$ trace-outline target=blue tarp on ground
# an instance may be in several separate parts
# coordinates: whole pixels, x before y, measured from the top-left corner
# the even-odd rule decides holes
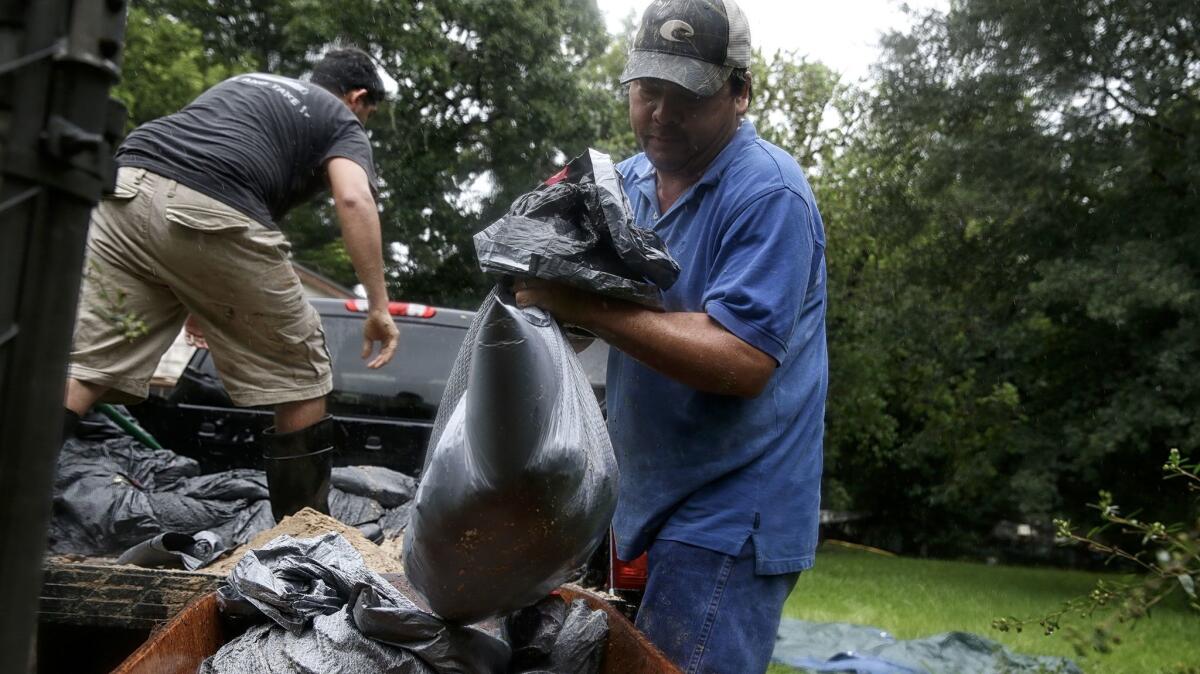
[[[897,640],[887,632],[873,627],[843,624],[815,623],[783,618],[772,660],[810,672],[846,672],[857,674],[1015,674],[1023,673],[1054,674],[1082,674],[1082,670],[1070,659],[1047,656],[1030,656],[1014,653],[997,642],[967,632],[950,632],[913,640]]]

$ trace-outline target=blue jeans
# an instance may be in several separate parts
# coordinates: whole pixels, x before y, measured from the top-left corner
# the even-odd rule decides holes
[[[636,626],[686,674],[760,674],[767,669],[775,643],[783,606],[800,573],[763,576],[756,575],[753,542],[749,539],[737,557],[670,540],[656,540],[649,549],[647,587],[636,621]]]

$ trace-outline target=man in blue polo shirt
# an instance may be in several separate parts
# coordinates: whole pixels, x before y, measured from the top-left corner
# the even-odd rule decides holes
[[[753,124],[743,119],[751,99],[749,30],[744,15],[732,0],[655,0],[645,12],[622,82],[629,84],[630,121],[643,152],[619,165],[638,226],[656,231],[683,269],[677,283],[664,293],[664,313],[542,281],[520,279],[516,284],[518,304],[542,306],[562,321],[588,328],[611,344],[607,396],[609,427],[621,470],[619,503],[614,522],[618,556],[628,561],[648,550],[649,580],[637,624],[684,672],[763,673],[769,662],[783,606],[800,572],[812,566],[817,535],[824,411],[827,386],[826,301],[823,224],[804,174],[792,156],[758,137]]]

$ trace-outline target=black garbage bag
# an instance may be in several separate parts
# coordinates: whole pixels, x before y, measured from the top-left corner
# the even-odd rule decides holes
[[[511,674],[520,674],[544,671],[553,672],[570,672],[574,674],[599,674],[608,634],[607,616],[603,611],[591,609],[582,599],[576,599],[569,607],[561,597],[551,595],[534,605],[511,614],[504,619],[502,633],[512,649]]]
[[[408,522],[408,505],[415,493],[417,482],[415,478],[384,467],[373,466],[334,467],[331,481],[333,486],[329,498],[331,515],[342,522],[356,527],[368,539],[378,543],[386,538],[399,536]]]
[[[220,478],[199,475],[199,466],[195,461],[166,450],[153,450],[126,436],[97,442],[71,439],[63,443],[54,493],[54,518],[51,529],[50,548],[52,552],[96,555],[117,553],[162,533],[172,532],[190,534],[205,530],[221,532],[245,531],[256,514],[250,506],[253,501],[265,497],[265,488],[260,479],[238,471]],[[222,539],[222,547],[233,547],[246,539]]]
[[[228,501],[239,500],[257,501],[269,498],[264,470],[239,468],[220,472],[184,478],[169,485],[165,490],[188,495],[195,499]]]
[[[331,490],[328,499],[331,516],[346,524],[357,527],[371,523],[377,523],[384,515],[386,511],[377,501],[364,496],[360,496],[339,490]]]
[[[471,622],[533,604],[570,577],[603,539],[616,505],[617,467],[604,422],[584,370],[556,322],[540,309],[517,309],[510,296],[494,290],[479,309],[451,373],[435,425],[405,539],[403,556],[406,575],[438,615],[454,621]]]
[[[560,596],[550,595],[533,605],[516,611],[506,616],[502,623],[502,634],[512,649],[511,669],[517,671],[544,669],[550,658],[567,613],[567,606]]]
[[[286,535],[245,556],[231,573],[218,595],[223,611],[242,616],[266,616],[272,622],[254,627],[224,646],[200,666],[200,674],[240,674],[244,672],[300,673],[321,672],[384,672],[392,674],[431,674],[445,672],[498,673],[507,671],[511,651],[504,641],[479,629],[449,625],[418,606],[366,566],[351,545],[335,533],[311,539],[296,539]]]
[[[347,493],[372,499],[385,509],[395,508],[409,502],[416,491],[417,480],[411,476],[380,466],[333,467],[331,478],[331,483],[334,488]]]
[[[654,307],[661,307],[661,290],[672,286],[680,271],[659,237],[652,231],[635,226],[619,175],[607,154],[590,149],[541,186],[517,199],[506,215],[473,237],[481,269],[489,273],[535,277],[562,282],[588,290]]]
[[[385,538],[394,538],[400,536],[409,524],[411,513],[411,502],[389,509],[388,509],[380,520],[379,523]]]
[[[66,440],[60,454],[54,492],[54,515],[50,526],[49,550],[56,554],[110,555],[126,551],[128,563],[157,566],[175,559],[189,568],[195,563],[178,554],[188,543],[183,539],[205,531],[220,539],[211,546],[218,551],[239,546],[276,524],[270,509],[265,473],[261,470],[235,469],[201,476],[198,462],[166,450],[149,449],[114,426],[104,426],[103,417],[87,435]],[[368,539],[378,542],[399,535],[408,522],[408,504],[415,490],[416,479],[380,466],[358,466],[333,469],[330,503],[334,517],[359,529]],[[206,565],[218,555],[191,556]]]
[[[244,512],[240,513],[238,517],[210,530],[220,537],[224,545],[229,548],[248,542],[261,532],[272,528],[276,524],[269,500],[264,499],[249,503]]]

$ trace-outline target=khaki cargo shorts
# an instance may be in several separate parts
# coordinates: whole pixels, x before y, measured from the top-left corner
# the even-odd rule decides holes
[[[106,402],[134,402],[147,397],[149,382],[164,352],[171,346],[189,313],[197,317],[221,378],[234,403],[241,406],[278,404],[321,397],[332,389],[330,358],[318,314],[306,299],[288,255],[290,247],[282,233],[266,227],[221,202],[173,181],[140,168],[120,168],[115,193],[103,200],[92,213],[69,376],[82,381],[111,387]]]

